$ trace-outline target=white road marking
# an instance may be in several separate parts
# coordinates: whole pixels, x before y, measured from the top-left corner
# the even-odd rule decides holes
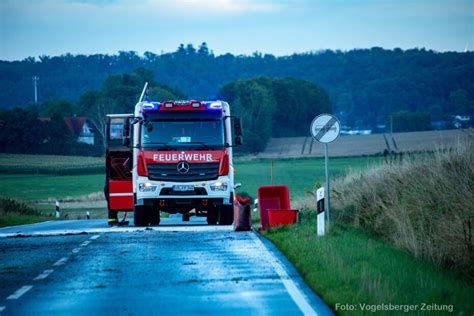
[[[55,263],[54,262],[53,266],[60,266],[64,264],[68,261],[68,258],[66,257],[64,257],[60,259]]]
[[[93,234],[110,233],[138,232],[147,230],[158,231],[174,231],[178,232],[182,231],[191,232],[223,231],[232,231],[232,226],[210,226],[206,224],[204,225],[187,226],[171,225],[167,226],[166,224],[162,226],[146,227],[134,227],[133,225],[126,227],[109,227],[95,228],[56,230],[41,231],[29,233],[8,233],[4,234],[0,233],[0,238],[21,236],[25,237],[46,236],[78,235],[85,233]],[[101,235],[93,235],[90,239],[96,239]]]
[[[7,297],[7,300],[16,300],[18,299],[27,292],[33,288],[33,286],[31,285],[28,285],[24,286],[19,289],[11,295]]]
[[[87,240],[85,241],[79,246],[84,247],[85,247],[89,245],[91,242],[91,240]]]
[[[4,311],[6,308],[5,306],[0,306],[0,312]]]
[[[82,249],[80,248],[74,248],[72,251],[72,253],[77,253]]]
[[[266,257],[273,267],[282,281],[287,291],[292,299],[302,312],[305,315],[317,315],[316,311],[312,308],[308,301],[306,297],[297,286],[294,282],[289,276],[278,259],[271,254],[270,252],[260,239],[256,236],[254,232],[249,232],[249,234],[256,244],[263,250],[261,254]]]
[[[54,270],[50,269],[48,270],[44,270],[43,272],[33,279],[33,280],[37,281],[38,280],[42,280],[49,276]]]

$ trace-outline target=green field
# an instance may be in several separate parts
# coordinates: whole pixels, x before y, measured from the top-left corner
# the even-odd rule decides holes
[[[57,174],[66,175],[90,173],[104,173],[104,158],[91,157],[44,155],[3,154],[0,154],[0,174]]]
[[[296,159],[274,160],[273,165],[273,185],[287,185],[290,190],[290,197],[295,198],[303,195],[305,189],[312,189],[316,183],[324,184],[325,179],[324,158],[315,158],[311,159]],[[259,186],[270,185],[272,160],[256,160],[254,161],[238,161],[234,163],[235,173],[235,182],[242,182],[242,186],[236,193],[246,192],[256,199],[257,195],[257,190]],[[368,157],[332,158],[329,161],[330,177],[333,178],[343,174],[352,169],[364,169],[371,165],[382,163],[383,157],[376,157],[370,156]]]
[[[0,196],[9,197],[17,199],[34,201],[52,199],[63,199],[67,197],[75,197],[97,192],[103,190],[105,180],[104,175],[100,174],[71,175],[65,176],[60,175],[24,174],[9,175],[2,174],[0,177],[0,183],[1,191]]]
[[[104,176],[100,173],[91,173],[89,168],[100,162],[100,158],[90,158],[90,161],[85,158],[82,173],[75,175],[78,169],[74,169],[73,175],[50,174],[8,174],[2,173],[0,177],[1,196],[32,201],[82,196],[102,191],[104,184]],[[291,197],[303,196],[305,188],[311,189],[316,182],[324,183],[324,159],[320,158],[312,159],[290,159],[273,161],[273,185],[289,185]],[[246,192],[255,198],[257,194],[257,187],[264,185],[270,185],[271,160],[240,161],[234,163],[235,171],[235,182],[241,182],[242,186],[237,193]],[[24,164],[17,170],[29,170],[41,166],[44,173],[48,170],[55,170],[68,165],[67,161],[68,157],[63,156],[56,160],[54,156],[0,155],[0,168],[15,165],[21,166],[19,160]],[[382,161],[381,157],[357,157],[353,158],[336,158],[330,159],[330,168],[332,177],[343,174],[351,169],[360,169]],[[70,157],[72,166],[79,168],[83,157]],[[17,161],[9,161],[9,156]]]

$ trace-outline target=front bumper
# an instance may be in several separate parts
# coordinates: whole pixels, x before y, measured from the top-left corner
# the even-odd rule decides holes
[[[173,207],[178,209],[182,206],[194,208],[203,208],[211,206],[224,205],[231,205],[233,201],[231,195],[233,191],[233,185],[228,176],[222,176],[215,180],[192,182],[166,182],[149,180],[147,177],[138,177],[137,186],[135,189],[136,194],[135,205],[152,205],[161,209]],[[174,185],[192,185],[195,191],[176,192],[172,190]],[[213,190],[210,188],[218,182],[227,183],[227,189],[220,191]],[[156,187],[155,191],[142,192],[138,189],[140,185],[146,183],[152,187]]]

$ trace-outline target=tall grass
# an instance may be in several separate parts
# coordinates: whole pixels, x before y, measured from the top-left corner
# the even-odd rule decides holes
[[[0,227],[24,224],[28,224],[46,220],[49,219],[43,213],[31,205],[25,202],[8,198],[0,198]]]
[[[426,155],[400,163],[378,166],[363,172],[352,172],[346,176],[335,181],[332,189],[333,214],[334,218],[354,225],[374,233],[397,247],[408,251],[416,257],[422,257],[448,268],[453,268],[464,273],[470,281],[474,281],[474,194],[474,142],[470,139],[459,143],[450,150],[439,149],[431,155]],[[307,202],[301,200],[299,207],[304,207]]]

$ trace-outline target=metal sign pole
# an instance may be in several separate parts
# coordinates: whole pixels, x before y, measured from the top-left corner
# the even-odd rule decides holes
[[[325,173],[326,183],[324,191],[326,192],[326,198],[327,220],[329,225],[331,219],[330,206],[330,182],[328,148],[328,143],[335,141],[339,137],[340,131],[341,126],[339,120],[335,116],[328,114],[321,114],[313,119],[310,127],[310,131],[313,138],[320,143],[324,144],[325,166]],[[324,218],[324,213],[322,213],[320,217]]]
[[[329,225],[331,217],[330,214],[330,184],[329,177],[328,158],[328,144],[326,143],[324,144],[325,160],[325,168],[326,188],[326,192],[327,208],[326,206],[327,212],[327,217],[328,223]]]

